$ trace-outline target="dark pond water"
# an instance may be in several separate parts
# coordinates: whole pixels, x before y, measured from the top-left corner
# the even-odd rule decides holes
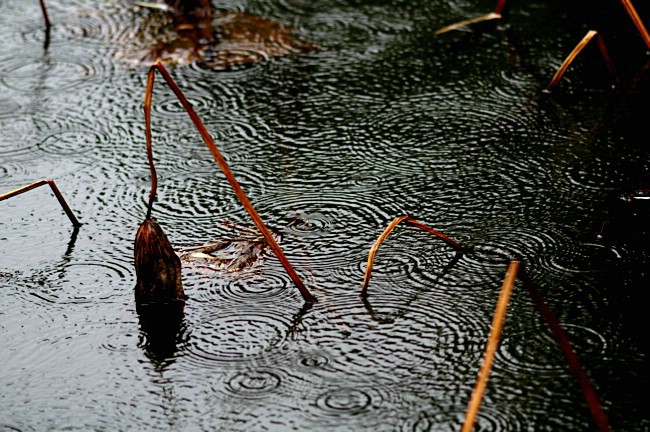
[[[649,261],[646,210],[633,213],[620,196],[639,187],[648,169],[646,48],[616,3],[597,9],[541,1],[514,2],[507,22],[434,36],[436,28],[492,11],[492,1],[267,0],[219,1],[221,11],[242,11],[292,25],[297,36],[320,45],[320,50],[217,71],[195,65],[170,70],[206,125],[262,218],[280,233],[285,254],[319,301],[308,307],[274,256],[249,270],[231,274],[184,268],[185,291],[189,296],[182,318],[159,322],[139,319],[134,302],[133,239],[146,210],[150,178],[145,156],[142,104],[147,66],[134,67],[119,59],[122,52],[151,43],[150,28],[165,22],[164,15],[122,2],[48,1],[53,26],[47,43],[37,1],[0,0],[0,193],[47,177],[55,180],[84,226],[74,230],[48,189],[42,188],[0,203],[0,431],[85,430],[283,430],[390,431],[459,430],[473,389],[508,257],[519,254],[562,323],[594,385],[614,430],[650,430],[650,415],[644,395],[648,382],[647,308],[641,300]],[[477,423],[477,431],[594,430],[594,424],[576,379],[520,282],[513,292],[502,340]],[[154,215],[175,245],[236,236],[222,222],[251,223],[173,94],[159,82],[154,97],[154,147],[160,183]],[[601,25],[629,97],[618,96],[596,50],[586,50],[551,97],[542,93],[554,72],[587,30]],[[367,306],[358,298],[370,246],[391,219],[408,214],[478,251],[458,258],[438,240],[415,228],[398,227],[378,252]]]

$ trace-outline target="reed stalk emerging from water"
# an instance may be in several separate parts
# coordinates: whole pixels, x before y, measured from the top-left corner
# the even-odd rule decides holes
[[[552,91],[557,85],[564,75],[566,71],[573,61],[588,44],[594,39],[597,41],[599,50],[612,77],[617,81],[617,76],[615,68],[602,38],[596,30],[590,30],[576,46],[563,62],[552,78],[547,87],[547,91]]]
[[[51,27],[51,23],[49,17],[45,3],[45,0],[39,0],[40,5],[46,28],[46,31],[50,32],[49,31]]]
[[[367,291],[373,266],[375,256],[380,246],[383,242],[397,225],[402,222],[430,233],[440,238],[457,251],[465,250],[462,246],[442,233],[433,229],[426,225],[421,223],[410,217],[405,215],[396,218],[386,227],[384,231],[373,244],[368,255],[367,265],[364,277],[363,286],[360,295],[362,298],[366,298],[368,294]]]
[[[49,186],[59,202],[61,206],[70,220],[74,227],[80,227],[81,225],[70,208],[53,180],[41,180],[34,183],[0,195],[0,201],[7,199],[34,189],[47,184]]]
[[[519,266],[519,261],[515,260],[511,260],[502,285],[486,346],[483,361],[478,376],[468,407],[464,423],[461,430],[463,432],[470,432],[473,428],[480,404],[481,404],[498,345],[501,333],[504,325],[507,308],[516,279]]]
[[[151,120],[150,116],[155,72],[158,71],[182,105],[192,121],[206,145],[240,201],[285,269],[287,273],[299,290],[305,301],[311,303],[316,302],[316,298],[310,293],[287,259],[282,250],[256,211],[233,175],[228,165],[224,159],[203,123],[168,72],[160,62],[156,62],[150,68],[148,75],[145,99],[145,116],[147,135],[150,141]],[[152,184],[152,192],[150,196],[150,207],[155,195],[155,189]]]

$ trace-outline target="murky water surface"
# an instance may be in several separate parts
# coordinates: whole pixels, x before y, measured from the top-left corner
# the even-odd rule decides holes
[[[164,14],[118,1],[51,0],[48,4],[53,27],[47,42],[37,1],[0,0],[0,193],[45,178],[53,178],[84,225],[73,230],[48,188],[40,188],[0,204],[0,430],[259,430],[414,431],[459,429],[474,385],[507,260],[501,256],[520,255],[563,324],[595,386],[615,430],[649,430],[650,419],[642,388],[647,387],[648,337],[638,329],[641,274],[648,263],[647,234],[622,218],[628,210],[618,196],[637,187],[640,175],[648,170],[646,134],[647,110],[616,97],[596,49],[570,69],[553,98],[542,93],[554,71],[596,18],[546,2],[515,2],[506,23],[434,36],[435,29],[492,10],[491,1],[219,1],[219,10],[257,15],[292,26],[296,37],[314,42],[320,49],[214,71],[196,64],[170,70],[208,128],[265,223],[277,229],[286,255],[319,301],[307,307],[277,260],[271,255],[249,270],[229,273],[186,266],[183,276],[188,299],[183,316],[158,321],[137,315],[134,300],[133,239],[146,210],[150,179],[145,154],[142,104],[147,67],[121,61],[120,53],[151,44],[149,29],[167,24]],[[594,423],[578,386],[552,336],[522,287],[517,283],[486,396],[478,417],[477,430],[593,430]],[[250,221],[174,96],[159,80],[154,94],[154,150],[161,183],[153,214],[175,245],[192,244],[236,236],[222,221],[250,225]],[[478,251],[458,258],[441,241],[413,228],[399,226],[378,252],[367,305],[358,298],[370,245],[393,218],[408,214]],[[643,44],[623,19],[609,30],[612,55],[630,84],[645,60]],[[605,221],[621,229],[599,233]]]

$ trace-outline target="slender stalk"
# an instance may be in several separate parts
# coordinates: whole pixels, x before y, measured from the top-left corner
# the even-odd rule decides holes
[[[629,15],[638,31],[643,39],[645,43],[647,48],[650,49],[650,36],[644,25],[637,12],[633,6],[630,0],[620,0]]]
[[[46,28],[46,31],[50,32],[49,31],[51,27],[51,24],[47,10],[44,0],[39,0]]]
[[[489,375],[491,371],[502,330],[504,325],[507,308],[516,279],[517,274],[519,267],[519,261],[515,260],[511,260],[504,279],[493,319],[491,328],[486,345],[483,362],[479,372],[478,378],[469,403],[464,423],[460,432],[470,432],[474,425],[479,408],[483,398]]]
[[[497,19],[501,19],[502,17],[501,13],[497,12],[492,12],[484,15],[466,20],[464,20],[437,30],[434,34],[437,35],[441,34],[471,25],[480,22],[492,20]]]
[[[538,287],[532,282],[525,271],[522,271],[522,279],[525,287],[529,293],[534,304],[542,317],[548,325],[571,370],[577,378],[581,390],[596,424],[599,432],[607,432],[611,431],[607,418],[599,401],[599,399],[593,386],[566,334],[562,328],[557,318],[541,294]]]
[[[433,229],[428,226],[417,221],[409,216],[404,215],[394,219],[385,229],[373,244],[369,252],[366,269],[364,276],[363,286],[360,295],[363,299],[367,297],[367,291],[376,254],[380,246],[392,231],[399,223],[404,222],[410,225],[430,233],[440,238],[456,250],[463,250],[464,248],[459,244],[440,232]]]
[[[313,303],[317,301],[315,297],[309,292],[291,265],[281,249],[243,191],[217,147],[206,128],[190,104],[165,68],[160,62],[156,62],[151,67],[148,74],[147,91],[149,95],[145,97],[145,101],[149,99],[149,107],[145,106],[145,110],[150,110],[150,101],[152,96],[155,71],[158,71],[181,103],[194,124],[203,140],[242,204],[251,217],[253,221],[260,231],[294,283],[298,288],[305,301]]]
[[[4,194],[0,194],[0,201],[13,197],[44,185],[48,184],[68,217],[75,227],[80,227],[81,223],[77,219],[60,192],[53,180],[41,180],[36,182],[9,192]]]
[[[155,198],[157,189],[157,175],[153,160],[151,124],[151,108],[155,75],[155,71],[151,69],[148,74],[146,87],[144,104],[145,130],[146,147],[151,176],[151,188],[147,210],[146,219],[150,219],[152,210],[153,202]]]
[[[592,39],[596,38],[600,52],[604,60],[609,71],[612,75],[615,81],[619,81],[618,80],[614,65],[608,53],[607,49],[601,36],[594,30],[590,30],[576,46],[563,62],[552,78],[547,88],[547,92],[555,88],[564,75],[566,71],[576,57],[589,43]]]

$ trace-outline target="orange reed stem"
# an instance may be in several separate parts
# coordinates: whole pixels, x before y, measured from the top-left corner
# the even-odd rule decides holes
[[[156,62],[151,67],[148,73],[147,92],[145,96],[145,119],[150,118],[151,102],[155,72],[158,71],[179,100],[197,129],[203,140],[242,204],[258,228],[294,283],[298,288],[305,301],[312,303],[318,300],[309,292],[291,265],[281,249],[243,191],[204,125],[190,104],[165,68],[160,62]],[[152,195],[156,192],[152,184]],[[147,139],[151,139],[149,129]]]
[[[366,270],[364,276],[363,286],[360,295],[363,299],[367,297],[367,290],[376,254],[380,246],[392,231],[399,223],[404,222],[410,225],[430,233],[440,238],[456,250],[463,250],[462,246],[442,233],[433,229],[426,225],[421,223],[410,217],[405,215],[396,218],[389,224],[373,244],[369,252]]]
[[[493,319],[491,328],[486,345],[483,362],[478,375],[477,381],[470,400],[461,432],[470,432],[473,428],[480,405],[481,404],[498,345],[501,333],[504,325],[507,308],[516,279],[517,274],[519,267],[519,261],[515,260],[511,260],[504,279]]]
[[[552,78],[547,88],[548,92],[555,88],[564,75],[566,71],[576,57],[588,44],[593,38],[597,38],[599,50],[603,58],[610,73],[614,78],[617,81],[616,71],[613,63],[608,53],[607,49],[601,36],[594,30],[590,30],[576,46],[563,62]]]
[[[633,6],[630,0],[620,0],[629,15],[638,31],[643,39],[645,43],[647,48],[650,49],[650,36],[636,10]]]

